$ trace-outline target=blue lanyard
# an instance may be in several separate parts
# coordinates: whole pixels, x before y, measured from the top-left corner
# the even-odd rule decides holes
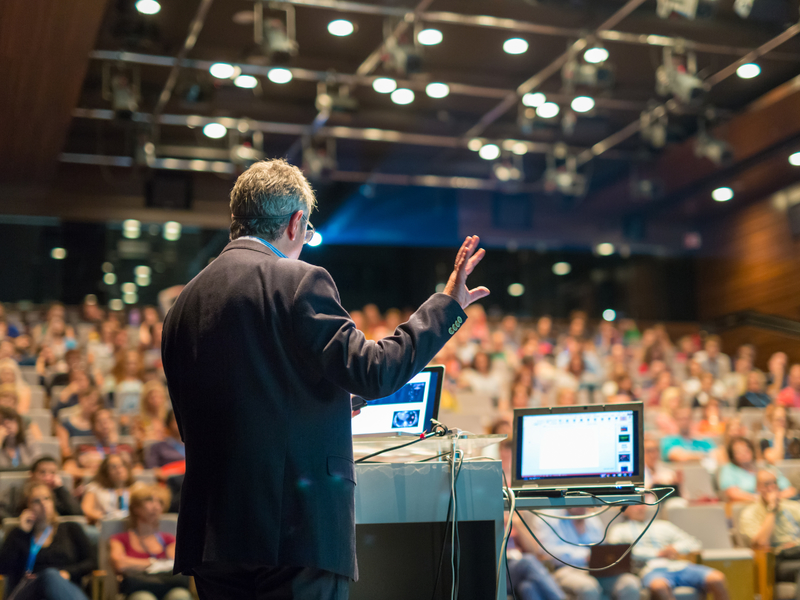
[[[35,540],[32,536],[29,554],[28,556],[26,568],[26,573],[32,573],[35,562],[38,555],[43,546],[44,543],[52,532],[52,526],[48,526],[43,532],[39,539]]]
[[[259,242],[264,245],[268,248],[277,256],[281,258],[286,258],[288,257],[284,254],[273,245],[264,239],[253,236],[243,236],[236,239],[246,239]]]
[[[129,491],[125,490],[121,495],[117,494],[117,500],[118,508],[123,511],[128,510],[129,500],[128,502],[129,495]]]
[[[11,460],[12,464],[12,467],[16,468],[20,466],[20,453],[19,448],[16,448],[15,451],[14,455]]]

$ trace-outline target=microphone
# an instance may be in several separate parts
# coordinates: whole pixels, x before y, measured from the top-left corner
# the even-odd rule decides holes
[[[437,435],[442,437],[448,434],[450,431],[448,427],[439,421],[431,417],[430,421],[433,425],[433,432]]]

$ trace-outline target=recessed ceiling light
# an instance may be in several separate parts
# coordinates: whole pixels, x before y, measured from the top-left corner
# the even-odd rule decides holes
[[[175,221],[169,221],[164,224],[163,233],[163,238],[168,241],[177,241],[181,236],[182,227],[180,223]]]
[[[117,279],[115,274],[113,273],[106,273],[103,277],[103,282],[107,285],[113,285],[115,284]]]
[[[609,52],[605,48],[599,47],[594,47],[586,50],[584,54],[584,59],[586,62],[594,64],[601,63],[607,60],[609,56]]]
[[[450,91],[449,86],[444,83],[435,82],[433,83],[429,83],[426,87],[426,92],[429,97],[438,99],[443,98],[449,95]]]
[[[789,163],[793,166],[800,166],[800,152],[796,152],[789,156]]]
[[[480,151],[483,146],[483,141],[478,138],[473,138],[468,142],[467,146],[469,150],[476,152]]]
[[[552,265],[552,270],[555,275],[562,276],[569,274],[571,271],[571,267],[570,263],[566,262],[559,262]]]
[[[258,79],[256,77],[249,75],[238,75],[234,80],[234,85],[241,88],[250,89],[257,87],[258,83]]]
[[[516,155],[520,156],[525,155],[528,151],[528,145],[524,142],[516,142],[512,147],[512,152]]]
[[[485,160],[493,160],[499,157],[500,153],[500,149],[497,145],[493,144],[486,144],[481,147],[479,151],[479,156]]]
[[[141,231],[141,224],[139,220],[133,219],[128,219],[123,222],[123,237],[130,239],[136,239],[140,237]]]
[[[146,265],[139,265],[134,268],[134,273],[136,277],[149,277],[151,274],[151,268]]]
[[[65,249],[61,247],[54,247],[51,251],[51,257],[56,260],[61,260],[66,258],[67,253]]]
[[[534,108],[542,105],[547,102],[545,94],[540,92],[534,93],[527,93],[523,95],[522,100],[523,105]]]
[[[156,14],[161,10],[161,6],[157,0],[138,0],[135,5],[137,11],[143,14],[151,15]]]
[[[615,252],[615,248],[613,244],[609,243],[602,243],[597,245],[596,250],[599,255],[603,256],[607,256],[611,255]]]
[[[712,197],[715,201],[720,202],[725,202],[730,200],[733,198],[734,194],[733,190],[729,187],[721,187],[712,191]]]
[[[738,67],[736,72],[739,77],[743,79],[751,79],[758,76],[761,72],[761,69],[759,65],[754,63],[747,63]]]
[[[401,88],[394,90],[391,94],[391,100],[395,103],[401,105],[405,105],[409,104],[414,101],[415,96],[413,91],[409,89],[405,88]]]
[[[227,128],[220,123],[213,122],[215,123],[209,123],[203,127],[203,133],[208,137],[214,139],[218,139],[224,137],[227,133]]]
[[[546,119],[552,118],[558,115],[560,111],[559,105],[552,102],[547,102],[536,108],[536,114],[540,117]]]
[[[509,295],[513,297],[518,297],[524,294],[525,288],[523,284],[519,283],[513,283],[509,285],[507,290]]]
[[[114,271],[114,267],[113,263],[107,261],[102,264],[102,269],[104,273],[110,273]]]
[[[587,96],[579,96],[574,98],[571,104],[571,108],[576,112],[580,113],[584,113],[589,111],[593,109],[595,105],[595,101],[591,97]]]
[[[123,283],[121,286],[121,291],[124,293],[136,293],[137,289],[137,287],[135,283],[131,282],[126,282],[128,283]]]
[[[113,311],[122,311],[124,307],[122,300],[116,298],[109,301],[109,309]]]
[[[354,29],[353,23],[344,19],[338,19],[330,22],[328,25],[328,31],[333,35],[339,37],[347,36],[353,33]]]
[[[514,55],[525,53],[528,49],[529,45],[527,41],[521,38],[512,38],[505,41],[503,45],[503,49],[506,53]]]
[[[417,41],[422,45],[430,46],[431,45],[437,45],[442,42],[443,38],[441,31],[432,28],[430,29],[425,29],[419,32],[417,36]]]
[[[612,309],[607,309],[603,311],[602,315],[604,320],[608,322],[613,322],[616,318],[616,312]]]
[[[374,80],[372,86],[375,91],[379,93],[387,94],[392,92],[397,88],[397,84],[395,80],[390,78],[381,77]]]
[[[209,70],[210,74],[216,78],[223,79],[228,79],[232,77],[235,73],[235,68],[233,65],[226,63],[215,63],[210,66]]]
[[[279,68],[271,68],[267,75],[268,79],[274,83],[279,84],[284,84],[289,82],[292,80],[293,76],[292,72],[289,69],[277,67]]]
[[[138,296],[136,292],[131,292],[133,293],[123,293],[123,299],[124,303],[129,304],[136,304],[138,301]]]

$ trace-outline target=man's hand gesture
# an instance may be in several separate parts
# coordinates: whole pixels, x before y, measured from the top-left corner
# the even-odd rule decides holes
[[[481,260],[485,254],[485,250],[481,249],[476,252],[479,242],[478,236],[469,236],[464,241],[456,257],[454,269],[449,278],[444,290],[444,293],[450,296],[458,302],[463,309],[479,299],[489,295],[490,291],[485,287],[481,286],[471,290],[467,288],[466,281],[467,277],[474,269]]]

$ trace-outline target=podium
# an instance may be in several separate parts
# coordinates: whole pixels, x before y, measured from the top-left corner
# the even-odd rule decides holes
[[[505,435],[480,436],[452,434],[428,439],[395,453],[382,454],[379,458],[390,462],[356,464],[356,526],[359,581],[351,584],[350,600],[403,600],[432,598],[439,571],[435,600],[450,598],[452,582],[451,549],[452,530],[446,525],[451,492],[451,467],[441,458],[424,462],[419,461],[457,450],[463,457],[455,488],[459,558],[458,597],[462,600],[506,599],[505,572],[502,576],[501,594],[497,594],[496,570],[504,531],[501,462],[494,460],[475,460],[483,447],[501,442]],[[396,446],[409,439],[396,436],[354,439],[354,451],[357,458],[381,449]]]

